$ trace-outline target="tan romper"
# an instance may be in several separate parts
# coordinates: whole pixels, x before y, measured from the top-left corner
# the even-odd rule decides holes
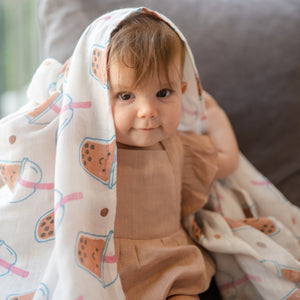
[[[172,295],[196,295],[206,290],[214,272],[214,266],[210,257],[191,240],[181,225],[181,218],[195,212],[205,204],[210,187],[216,172],[216,150],[209,137],[196,135],[191,133],[180,133],[162,143],[163,150],[146,150],[118,149],[117,190],[117,209],[115,225],[115,243],[118,269],[123,289],[127,300],[160,300]]]

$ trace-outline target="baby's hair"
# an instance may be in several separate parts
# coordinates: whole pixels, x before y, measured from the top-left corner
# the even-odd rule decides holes
[[[117,62],[122,63],[126,66],[135,70],[135,81],[134,88],[147,81],[153,76],[157,75],[159,80],[165,77],[169,84],[169,67],[175,58],[179,55],[181,63],[178,71],[180,76],[182,77],[185,54],[185,47],[183,42],[173,28],[160,18],[154,14],[142,10],[142,11],[131,14],[127,18],[120,22],[111,35],[107,60],[108,70],[111,63]]]

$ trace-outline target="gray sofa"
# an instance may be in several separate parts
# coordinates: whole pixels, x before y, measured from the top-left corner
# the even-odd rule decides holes
[[[107,11],[128,6],[145,6],[160,11],[174,21],[186,36],[192,49],[204,88],[214,96],[227,113],[234,127],[241,150],[250,161],[294,203],[300,206],[300,41],[300,0],[190,0],[186,1],[158,0],[141,1],[101,0],[40,0],[38,9],[41,37],[41,57],[53,57],[63,62],[71,55],[76,42],[86,26],[95,18]]]
[[[236,133],[240,148],[247,158],[296,205],[300,206],[300,37],[300,0],[191,0],[178,2],[173,0],[126,1],[116,0],[40,0],[38,10],[41,35],[41,58],[52,57],[63,62],[71,55],[77,40],[85,28],[94,19],[105,12],[118,8],[130,6],[145,6],[160,11],[174,21],[188,39],[193,52],[204,89],[213,95],[228,114]],[[219,299],[219,294],[213,283],[208,292],[201,295],[201,299]]]

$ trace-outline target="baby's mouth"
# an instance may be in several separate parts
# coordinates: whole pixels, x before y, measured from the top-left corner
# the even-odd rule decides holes
[[[155,129],[157,128],[152,127],[154,128],[140,128],[140,130],[146,131],[150,131]]]
[[[134,128],[137,130],[144,131],[151,131],[156,129],[160,126],[156,125],[152,125],[148,126],[147,125],[145,126],[138,127]]]

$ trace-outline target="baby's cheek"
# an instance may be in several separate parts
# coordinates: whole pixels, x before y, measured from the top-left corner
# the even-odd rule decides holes
[[[173,118],[169,120],[168,124],[165,125],[165,132],[170,136],[176,132],[178,128],[180,121],[181,120],[175,117],[177,116],[173,116]]]
[[[125,142],[128,137],[130,133],[130,128],[129,121],[128,123],[125,117],[124,119],[124,115],[115,114],[114,117],[115,130],[116,138],[118,142],[125,143]]]
[[[116,132],[120,133],[124,133],[128,131],[128,122],[121,117],[123,116],[116,116],[116,118],[114,120]]]
[[[176,131],[180,123],[181,119],[181,109],[179,110],[177,110],[174,112],[172,120],[173,120],[173,127]]]

